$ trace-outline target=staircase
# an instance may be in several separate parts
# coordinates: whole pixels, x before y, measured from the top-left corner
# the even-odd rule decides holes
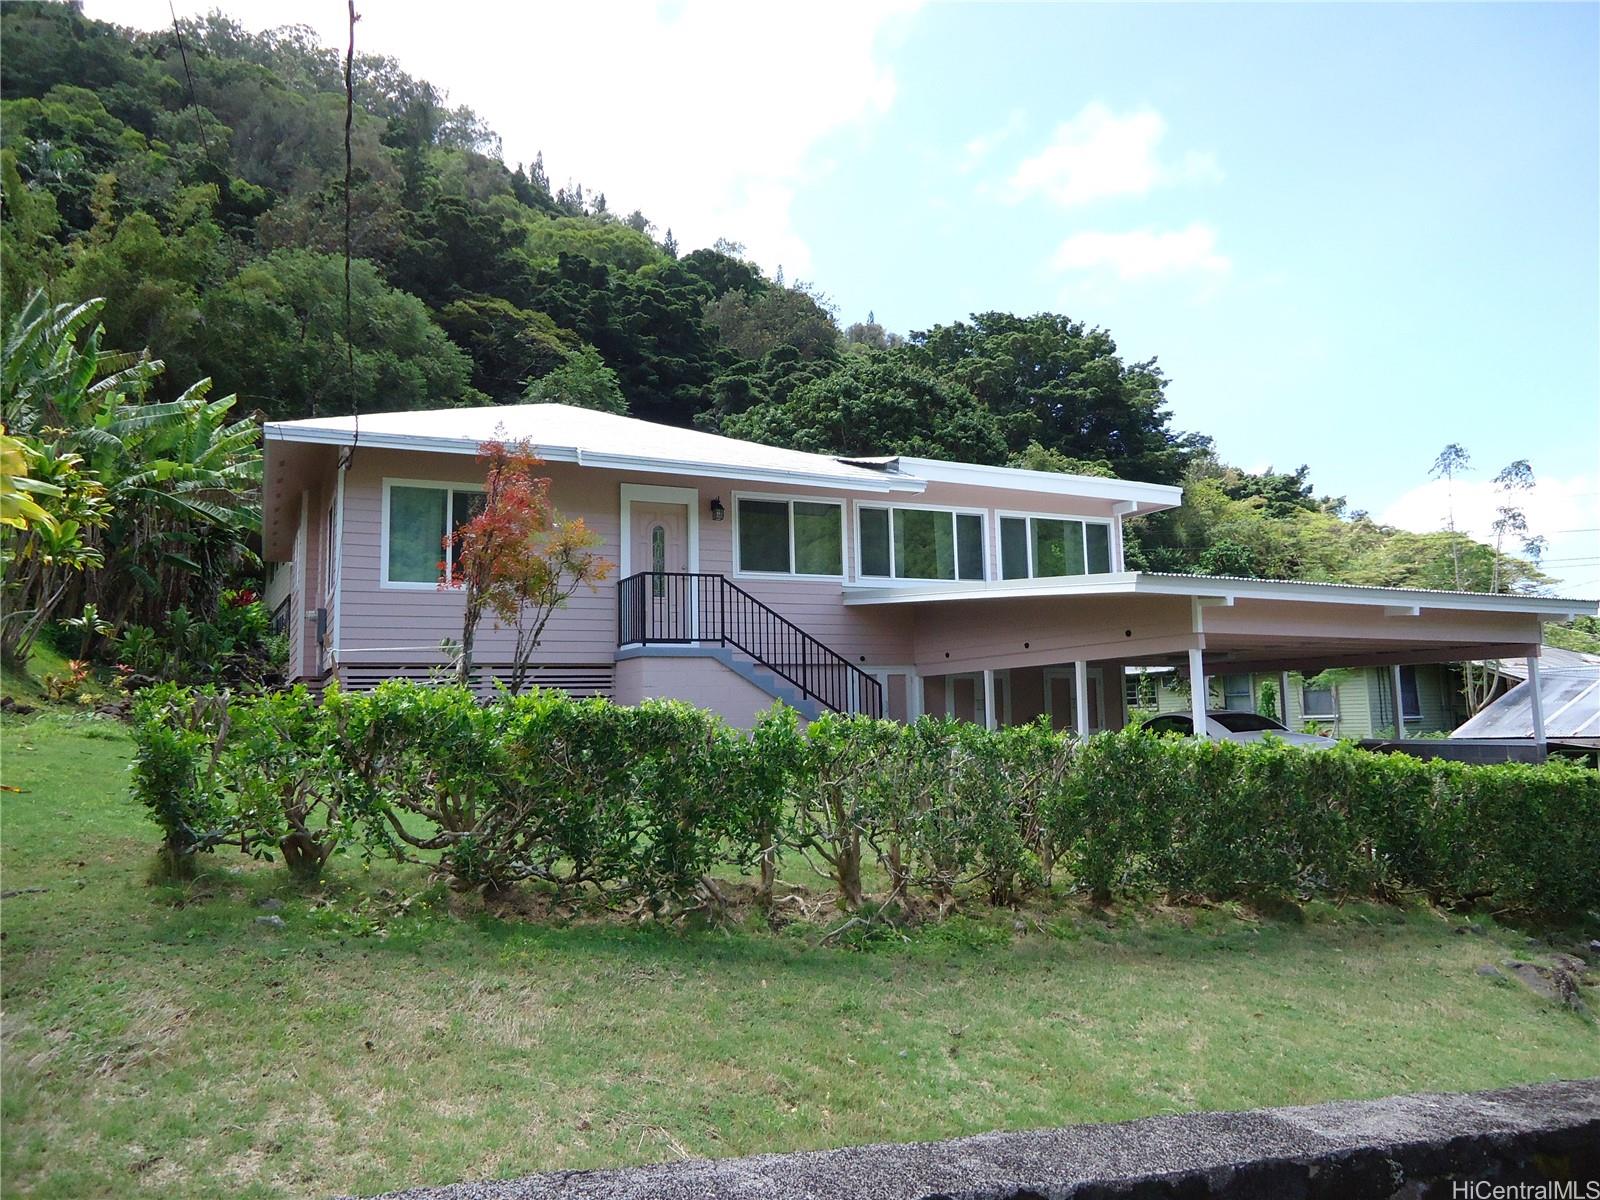
[[[883,715],[882,688],[878,680],[721,575],[683,572],[642,572],[618,582],[618,647],[662,645],[698,646],[723,651],[713,655],[764,690],[781,697],[778,680],[821,709],[879,717]]]

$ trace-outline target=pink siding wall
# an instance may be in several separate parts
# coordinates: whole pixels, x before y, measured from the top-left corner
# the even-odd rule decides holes
[[[622,483],[695,489],[699,498],[699,570],[733,577],[741,587],[858,665],[905,663],[913,658],[915,616],[887,608],[846,608],[840,581],[775,578],[734,573],[735,496],[740,495],[796,496],[846,501],[845,552],[848,574],[854,575],[856,523],[851,498],[866,503],[893,501],[889,496],[832,494],[815,487],[739,483],[662,475],[643,475],[554,463],[546,467],[556,505],[566,516],[580,516],[602,538],[601,553],[620,567],[624,532],[619,525]],[[352,663],[405,659],[435,661],[441,639],[459,639],[462,598],[455,592],[386,587],[380,584],[383,480],[421,480],[470,484],[482,482],[482,469],[468,456],[358,448],[345,483],[339,635],[341,661]],[[615,577],[593,593],[582,591],[550,621],[538,659],[543,663],[570,664],[610,661],[616,647]],[[938,483],[908,501],[918,504],[1060,512],[1064,515],[1110,515],[1107,503]],[[479,629],[476,657],[486,662],[510,658],[512,637],[489,617]],[[320,554],[320,517],[311,516],[308,543],[313,571]],[[707,507],[713,496],[721,499],[728,517],[713,522]],[[998,575],[996,537],[987,532],[991,574]],[[314,498],[311,514],[320,513],[333,484]],[[314,635],[305,662],[315,660]]]
[[[614,697],[619,704],[636,704],[647,698],[676,699],[717,712],[733,726],[746,729],[752,727],[759,715],[776,703],[773,697],[713,658],[682,656],[643,656],[624,659],[617,663]]]

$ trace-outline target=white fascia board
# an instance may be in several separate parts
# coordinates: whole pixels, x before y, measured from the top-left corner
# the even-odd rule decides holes
[[[1465,593],[1299,581],[1225,579],[1200,576],[1184,576],[1137,573],[1135,591],[1142,594],[1184,595],[1203,598],[1218,597],[1231,604],[1235,599],[1292,600],[1300,602],[1373,606],[1391,609],[1400,606],[1440,610],[1504,612],[1536,614],[1552,618],[1600,614],[1600,601],[1512,594]]]
[[[1130,502],[1137,507],[1132,511],[1146,513],[1177,507],[1182,503],[1182,487],[1102,477],[944,461],[923,458],[903,457],[899,460],[901,470],[924,480],[1047,494]]]
[[[579,448],[536,444],[533,450],[546,462],[569,462],[588,467],[738,481],[830,487],[842,490],[876,493],[922,493],[927,486],[923,479],[900,477],[843,476],[824,472],[808,472],[769,467],[739,467],[727,464],[583,450]],[[290,441],[348,446],[476,456],[480,444],[479,440],[363,432],[357,440],[349,429],[291,428],[269,423],[264,427],[266,441]]]
[[[879,584],[848,584],[843,588],[846,605],[877,605],[1013,598],[1066,597],[1088,595],[1125,595],[1135,591],[1136,573],[1122,572],[1070,578],[973,581],[901,581]]]
[[[1421,609],[1523,613],[1552,618],[1600,614],[1600,602],[1524,595],[1453,593],[1294,581],[1219,580],[1208,577],[1166,576],[1137,572],[1124,572],[1070,578],[975,581],[969,583],[906,581],[891,584],[845,585],[844,600],[847,605],[877,605],[1019,598],[1064,598],[1101,595],[1156,595],[1182,597],[1203,603],[1231,606],[1238,600],[1273,600],[1392,608],[1402,597]]]

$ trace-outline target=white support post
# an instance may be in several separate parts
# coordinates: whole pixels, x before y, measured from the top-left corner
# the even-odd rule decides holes
[[[1088,699],[1088,663],[1080,659],[1074,662],[1074,676],[1075,720],[1077,736],[1082,741],[1090,736],[1091,728]]]
[[[906,674],[906,706],[908,722],[914,722],[924,714],[924,683],[920,674],[914,671]]]
[[[1204,673],[1202,649],[1196,647],[1188,650],[1188,656],[1191,697],[1191,712],[1194,736],[1201,739],[1208,739],[1207,718],[1207,681]]]
[[[1530,708],[1533,726],[1533,739],[1535,746],[1542,751],[1547,747],[1547,739],[1542,700],[1538,658],[1531,655],[1526,659],[1528,672],[1527,683],[1530,689]]]
[[[997,727],[995,699],[995,673],[993,669],[985,668],[982,673],[983,689],[984,723],[986,728],[992,730]]]
[[[1396,738],[1400,740],[1405,739],[1405,727],[1404,706],[1401,669],[1400,665],[1391,665],[1390,684],[1392,701],[1395,717]]]
[[[1290,718],[1290,703],[1289,698],[1290,676],[1289,671],[1280,671],[1279,676],[1279,686],[1280,694],[1279,699],[1282,724],[1288,729]]]

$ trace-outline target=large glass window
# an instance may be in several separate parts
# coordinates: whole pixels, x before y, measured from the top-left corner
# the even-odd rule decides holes
[[[444,486],[394,484],[388,490],[387,583],[435,585],[450,578],[453,554],[445,539],[481,511],[484,501],[482,491]]]
[[[769,500],[737,498],[738,564],[742,572],[836,576],[843,574],[842,504],[801,500]]]
[[[1001,574],[1006,579],[1057,577],[1109,572],[1111,568],[1110,527],[1104,523],[1061,518],[1004,516],[1000,518]]]
[[[865,577],[936,580],[981,580],[985,578],[983,520],[981,514],[929,509],[863,507],[858,508],[858,529],[861,558],[861,574]]]

